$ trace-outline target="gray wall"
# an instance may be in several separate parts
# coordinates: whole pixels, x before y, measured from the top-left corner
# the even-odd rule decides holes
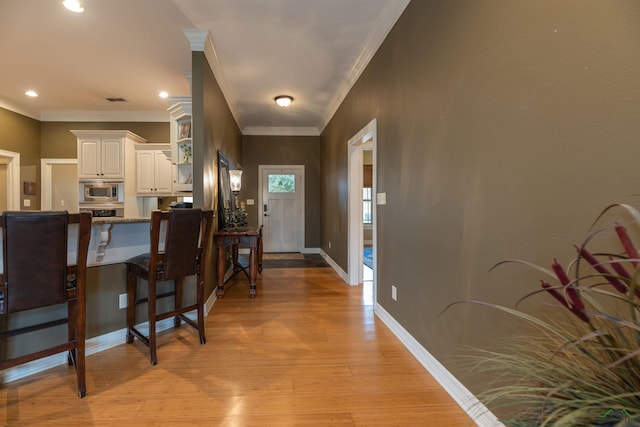
[[[413,0],[322,134],[322,247],[343,269],[347,270],[347,186],[347,141],[375,117],[378,124],[377,191],[387,193],[387,206],[378,206],[378,303],[474,392],[481,386],[464,377],[452,359],[465,345],[492,346],[495,337],[510,332],[523,333],[520,324],[492,310],[476,306],[457,306],[440,316],[444,307],[455,300],[475,298],[513,306],[519,297],[539,287],[540,275],[524,267],[506,266],[490,273],[488,268],[505,259],[524,259],[547,266],[556,258],[565,262],[574,257],[573,243],[581,243],[598,213],[608,204],[621,202],[640,207],[638,193],[640,146],[637,141],[640,130],[640,34],[638,25],[640,3],[634,0],[600,1],[564,0],[515,1],[511,0]],[[535,300],[552,307],[552,299],[542,294]],[[398,287],[398,301],[391,300],[391,285]]]
[[[319,190],[321,177],[320,156],[320,138],[312,136],[242,136],[243,154],[241,165],[243,169],[243,183],[240,195],[241,200],[254,199],[257,205],[247,206],[248,222],[252,224],[258,224],[258,208],[257,204],[259,188],[258,165],[305,165],[305,248],[319,248],[321,243],[320,216],[321,199]]]

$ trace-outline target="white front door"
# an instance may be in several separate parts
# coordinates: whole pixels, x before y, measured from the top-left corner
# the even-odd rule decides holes
[[[263,252],[301,252],[304,246],[304,165],[272,166],[259,165],[259,173],[261,190],[259,204],[259,213],[263,227]]]

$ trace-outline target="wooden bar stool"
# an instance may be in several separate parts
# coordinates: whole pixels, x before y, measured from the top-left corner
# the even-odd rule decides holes
[[[213,212],[199,209],[173,209],[167,212],[156,211],[152,212],[150,238],[150,252],[137,256],[126,261],[128,305],[127,310],[127,343],[132,343],[135,336],[150,348],[151,365],[157,364],[156,347],[156,322],[171,317],[175,318],[174,325],[179,328],[181,320],[198,330],[201,344],[206,342],[204,326],[204,267],[211,230]],[[182,292],[184,278],[196,274],[196,303],[182,307]],[[147,337],[135,327],[135,306],[147,302],[149,331]],[[174,296],[174,309],[165,313],[157,314],[156,300]],[[148,288],[148,297],[137,298],[137,277],[146,280]],[[173,290],[157,295],[157,282],[173,281]],[[197,323],[184,314],[196,309]],[[161,232],[164,227],[164,249],[160,248]],[[161,225],[166,220],[166,228]]]
[[[28,212],[4,212],[0,219],[3,238],[3,272],[0,276],[0,315],[4,326],[11,314],[48,306],[66,303],[67,317],[43,322],[11,330],[1,329],[0,336],[1,340],[68,323],[68,341],[45,349],[0,361],[0,371],[5,369],[68,350],[68,363],[75,366],[79,396],[84,397],[86,393],[85,376],[86,273],[87,254],[91,231],[91,213],[71,214],[64,212]],[[77,246],[69,251],[76,254],[76,263],[68,264],[69,223],[78,225]]]

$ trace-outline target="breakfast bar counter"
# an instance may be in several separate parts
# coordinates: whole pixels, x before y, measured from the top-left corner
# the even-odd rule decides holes
[[[90,241],[88,257],[88,266],[96,266],[112,264],[124,262],[128,259],[142,253],[148,252],[150,241],[150,218],[93,217],[92,222],[91,241]]]

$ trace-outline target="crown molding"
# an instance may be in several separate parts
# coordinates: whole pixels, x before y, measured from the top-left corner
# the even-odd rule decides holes
[[[387,1],[383,9],[372,26],[359,55],[354,62],[351,68],[335,93],[324,115],[319,127],[320,131],[323,131],[371,60],[411,0],[391,0]]]
[[[250,126],[242,129],[242,135],[263,136],[319,136],[320,132],[318,128],[314,127],[272,127]]]
[[[45,122],[170,122],[170,116],[167,111],[75,111],[52,111],[43,111],[38,120]]]
[[[183,31],[190,43],[192,51],[200,51],[204,52],[207,61],[220,88],[233,117],[240,130],[242,126],[239,112],[233,100],[235,99],[224,75],[223,69],[217,54],[209,31],[199,30],[190,30],[184,29]]]
[[[40,120],[40,114],[36,111],[31,110],[24,108],[0,98],[0,107],[7,110],[36,120]]]
[[[189,40],[190,44],[191,51],[204,51],[206,41],[209,37],[209,33],[207,30],[189,29],[183,29],[183,32],[186,38]]]

